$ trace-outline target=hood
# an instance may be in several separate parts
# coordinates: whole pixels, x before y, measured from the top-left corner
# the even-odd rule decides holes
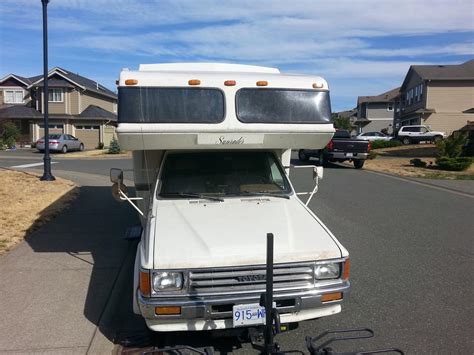
[[[323,260],[341,257],[341,251],[332,236],[326,228],[296,199],[266,198],[234,198],[219,202],[200,200],[160,200],[157,204],[156,215],[154,253],[154,268],[159,269],[173,269],[266,264],[266,233],[274,233],[274,263]]]

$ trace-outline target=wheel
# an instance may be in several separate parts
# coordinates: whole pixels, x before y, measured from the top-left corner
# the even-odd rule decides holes
[[[365,162],[364,160],[354,160],[353,162],[355,169],[361,169],[363,166]]]
[[[299,160],[305,162],[309,160],[309,158],[305,153],[303,149],[300,149],[298,152],[298,156]]]
[[[433,141],[435,144],[441,141],[443,138],[442,136],[435,136],[433,139]]]
[[[320,151],[318,158],[318,165],[321,166],[325,166],[326,164],[326,160],[325,160],[323,151]]]
[[[411,142],[410,138],[406,137],[405,136],[402,140],[402,143],[405,145],[407,145],[411,143]]]
[[[84,149],[84,145],[81,143],[79,147],[79,151],[83,151]]]
[[[61,150],[63,154],[64,152],[64,154],[67,153],[68,149],[66,145],[64,145]]]

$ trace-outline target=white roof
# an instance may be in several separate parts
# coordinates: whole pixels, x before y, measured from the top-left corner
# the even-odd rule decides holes
[[[140,64],[139,71],[147,71],[186,72],[231,72],[264,73],[280,73],[279,69],[270,67],[237,64],[217,63],[163,63],[159,64]]]

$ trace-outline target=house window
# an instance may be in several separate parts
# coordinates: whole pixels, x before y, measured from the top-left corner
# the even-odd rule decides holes
[[[63,89],[49,89],[49,96],[48,101],[51,102],[63,102]]]
[[[387,106],[387,111],[392,111],[394,110],[394,106],[393,103],[388,103]]]
[[[4,93],[4,103],[24,103],[23,96],[24,96],[23,91],[24,90],[5,90]]]

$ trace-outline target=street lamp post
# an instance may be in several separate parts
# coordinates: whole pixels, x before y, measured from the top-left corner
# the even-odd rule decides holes
[[[48,59],[47,26],[47,5],[50,0],[41,0],[42,4],[43,24],[43,92],[43,102],[44,124],[44,136],[45,134],[44,143],[45,144],[44,151],[44,170],[43,175],[39,180],[46,181],[54,181],[55,179],[51,172],[51,161],[49,149],[49,137],[48,114],[48,100],[49,96],[48,83]]]

